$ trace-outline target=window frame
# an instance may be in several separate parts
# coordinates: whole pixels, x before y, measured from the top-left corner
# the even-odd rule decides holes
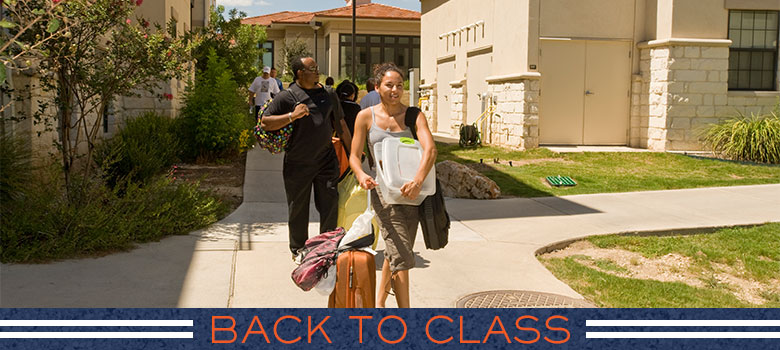
[[[355,34],[358,39],[355,46],[356,50],[364,49],[367,57],[366,62],[366,66],[363,72],[355,72],[359,76],[371,76],[372,67],[377,64],[385,62],[385,48],[392,48],[396,50],[395,59],[399,51],[409,53],[405,58],[407,65],[401,68],[420,68],[414,66],[415,61],[419,64],[419,57],[416,61],[413,56],[414,49],[420,49],[420,36],[389,35],[379,34]],[[342,68],[345,59],[342,54],[345,48],[351,51],[351,33],[339,33],[339,45],[338,66],[339,76],[346,77],[349,75],[351,67],[348,67],[346,72]],[[380,48],[379,58],[381,62],[374,62],[371,58],[371,48],[376,47]],[[406,38],[408,43],[400,44],[399,38]],[[372,38],[379,38],[378,43],[372,43]]]
[[[274,40],[266,40],[266,41],[260,44],[259,45],[261,50],[266,50],[266,52],[262,53],[259,60],[261,65],[265,66],[264,58],[263,56],[268,52],[271,56],[271,65],[268,66],[275,69],[275,53],[274,55],[275,48],[275,44]],[[267,44],[270,44],[270,49],[268,49],[264,46]]]
[[[738,81],[733,88],[730,83],[727,91],[779,91],[780,89],[778,78],[780,67],[779,61],[780,51],[780,11],[768,10],[753,10],[731,9],[728,12],[727,35],[728,39],[732,40],[732,46],[729,47],[729,66],[728,70],[729,78],[729,84],[734,78]],[[742,47],[735,47],[734,38],[731,37],[731,30],[738,30],[743,33],[745,30],[756,31],[755,27],[749,28],[745,28],[740,25],[739,28],[732,28],[732,14],[736,12],[743,13],[749,12],[753,13],[754,20],[756,13],[775,13],[777,17],[774,30],[777,36],[775,39],[775,48],[760,48],[752,47],[748,48]],[[731,70],[731,60],[736,58],[734,54],[749,53],[751,58],[755,54],[763,55],[767,53],[771,53],[773,58],[773,69],[771,70],[772,78],[772,86],[768,88],[751,88],[752,72],[756,71],[761,72],[762,78],[767,70],[759,69],[748,69],[748,87],[739,87],[739,76],[733,78],[733,74],[738,74],[742,70],[738,66],[736,70]],[[752,68],[752,63],[749,63],[749,67]],[[771,29],[760,29],[765,31]]]

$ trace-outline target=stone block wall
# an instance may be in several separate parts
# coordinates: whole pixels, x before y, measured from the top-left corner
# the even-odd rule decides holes
[[[437,132],[445,132],[454,135],[458,135],[460,126],[466,122],[467,106],[467,87],[464,79],[463,81],[455,82],[450,83],[451,89],[450,95],[451,99],[450,130],[440,130]]]
[[[776,104],[780,102],[780,93],[765,92],[733,91],[728,93],[727,102],[727,106],[723,108],[716,108],[716,116],[720,118],[741,115],[747,116],[756,115],[762,115],[770,113]]]
[[[539,143],[539,101],[540,81],[536,79],[520,79],[512,81],[489,81],[488,90],[492,97],[496,110],[493,116],[489,118],[483,136],[483,142],[506,147],[525,150],[538,147]]]
[[[14,72],[12,77],[13,87],[17,93],[27,97],[21,101],[14,100],[13,106],[8,108],[4,113],[8,118],[18,118],[18,120],[7,120],[4,126],[4,131],[22,139],[30,152],[34,163],[39,165],[48,164],[54,159],[50,155],[56,155],[57,150],[53,145],[61,139],[58,133],[58,121],[56,117],[58,109],[54,100],[54,92],[42,90],[38,77]],[[36,120],[33,116],[38,112],[43,112],[43,120]]]
[[[26,116],[27,118],[18,122],[8,122],[5,126],[6,130],[26,139],[35,159],[50,158],[49,154],[56,154],[57,150],[54,145],[60,138],[58,121],[56,117],[58,112],[53,91],[46,92],[41,89],[38,77],[15,73],[13,77],[13,85],[17,92],[25,96],[24,101],[14,103],[14,114],[18,116]],[[111,107],[108,117],[108,132],[104,132],[102,123],[97,131],[97,140],[112,138],[127,119],[151,111],[173,117],[177,116],[179,110],[184,106],[183,100],[184,82],[174,81],[170,83],[161,84],[161,88],[153,93],[145,91],[139,92],[140,96],[130,97],[117,97]],[[47,105],[45,112],[46,123],[36,121],[31,117],[39,110],[42,105]],[[83,134],[79,143],[71,146],[76,147],[81,151],[86,151],[87,143]],[[96,124],[97,113],[92,113],[86,117],[89,128]],[[166,93],[170,94],[174,97],[170,100],[158,98]],[[78,111],[74,110],[73,121],[78,120]],[[74,139],[77,131],[73,129],[71,134]]]
[[[632,78],[631,88],[630,121],[629,146],[637,148],[647,148],[647,125],[649,110],[649,83],[644,81],[641,75],[634,75]]]
[[[434,130],[437,123],[436,103],[437,99],[436,88],[436,84],[424,86],[420,86],[420,97],[425,99],[421,100],[419,107],[426,117],[430,129]]]
[[[631,133],[630,145],[657,151],[690,150],[700,150],[704,147],[699,141],[701,135],[708,126],[738,114],[765,113],[771,109],[779,95],[775,92],[746,92],[728,91],[728,72],[729,54],[728,41],[714,40],[710,42],[677,42],[660,45],[640,45],[640,76],[632,84]]]
[[[174,79],[169,83],[160,84],[160,87],[153,92],[145,91],[138,91],[139,96],[127,96],[118,98],[114,104],[112,114],[108,119],[108,132],[103,137],[112,137],[119,127],[123,126],[126,120],[148,112],[153,112],[174,118],[178,116],[181,109],[185,106],[184,102],[185,82]],[[173,97],[169,100],[163,96],[169,94]]]

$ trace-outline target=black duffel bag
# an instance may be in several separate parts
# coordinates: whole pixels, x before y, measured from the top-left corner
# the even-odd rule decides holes
[[[446,246],[448,242],[448,235],[451,221],[446,209],[440,183],[437,178],[435,193],[425,198],[418,208],[418,213],[420,225],[422,229],[425,245],[427,249],[435,250],[440,249]],[[416,120],[420,111],[415,107],[408,107],[405,119],[405,124],[411,129],[413,137],[417,140],[416,125]]]
[[[419,221],[422,229],[425,245],[427,249],[435,250],[440,249],[446,246],[448,242],[448,235],[451,221],[446,209],[440,183],[437,178],[436,183],[436,190],[435,194],[429,196],[423,201],[419,207]]]

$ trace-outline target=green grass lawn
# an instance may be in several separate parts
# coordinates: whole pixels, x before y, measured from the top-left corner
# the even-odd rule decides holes
[[[581,263],[592,258],[586,256],[576,255],[560,258],[539,257],[543,264],[558,278],[589,300],[602,307],[780,307],[780,291],[777,287],[780,276],[780,224],[776,223],[754,227],[723,229],[711,234],[676,236],[627,236],[613,235],[587,238],[590,242],[600,248],[620,249],[639,253],[648,258],[656,258],[675,253],[692,259],[694,263],[687,267],[688,271],[705,283],[703,289],[680,282],[664,282],[653,280],[620,277],[613,273],[625,268],[613,264],[608,260],[595,263],[601,271]],[[752,304],[735,297],[736,286],[723,283],[709,283],[714,273],[722,270],[723,266],[727,266],[739,272],[741,278],[758,282],[765,286],[774,286],[774,290],[768,289],[761,295],[766,302],[762,304]]]
[[[504,196],[535,197],[598,193],[623,192],[759,184],[780,183],[780,166],[753,165],[710,159],[695,158],[677,154],[648,152],[644,153],[555,153],[543,148],[526,151],[512,151],[489,146],[472,149],[462,149],[457,145],[437,144],[439,154],[437,161],[451,160],[461,163],[479,163],[482,158],[484,163],[475,169],[497,182]],[[578,184],[573,187],[552,188],[545,182],[545,176],[571,176]],[[493,158],[499,158],[500,165],[493,162]],[[513,160],[513,167],[506,163]]]

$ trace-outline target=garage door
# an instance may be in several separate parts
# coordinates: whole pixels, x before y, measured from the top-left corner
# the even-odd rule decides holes
[[[541,46],[541,100],[539,121],[540,143],[544,144],[599,145],[623,145],[627,144],[629,122],[630,46],[629,42],[589,40],[543,40]]]

